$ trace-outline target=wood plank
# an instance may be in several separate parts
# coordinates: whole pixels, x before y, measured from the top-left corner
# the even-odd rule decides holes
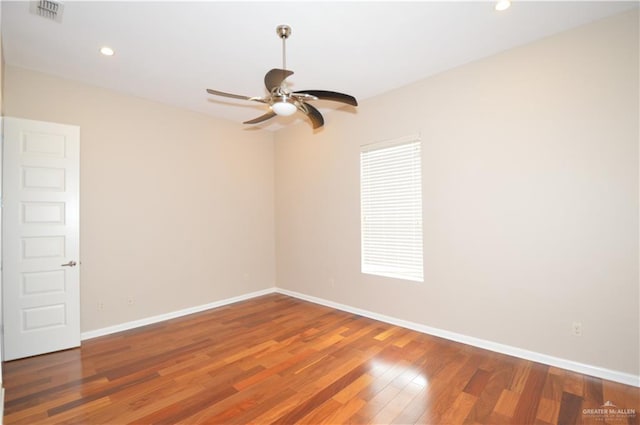
[[[558,425],[573,425],[579,423],[578,421],[581,415],[582,398],[570,392],[564,392],[563,394],[559,412],[558,417]]]
[[[352,424],[359,423],[353,418],[356,413],[363,407],[366,402],[364,400],[357,398],[351,398],[348,402],[337,408],[323,419],[322,422],[324,424]]]
[[[373,423],[382,424],[391,423],[406,407],[417,395],[421,391],[422,386],[410,382],[395,395],[376,415],[373,419]]]
[[[515,410],[520,398],[520,394],[516,392],[509,390],[503,390],[495,406],[494,411],[502,415],[510,418],[514,416]]]
[[[565,371],[565,375],[564,382],[563,391],[571,393],[579,397],[583,397],[584,393],[584,376],[576,372],[569,371]]]
[[[465,419],[468,415],[476,402],[478,397],[467,392],[461,392],[442,417],[441,423],[446,424],[460,424],[464,423]]]
[[[490,377],[491,377],[491,373],[487,371],[482,369],[478,369],[474,374],[465,387],[463,391],[474,396],[478,397],[488,382]]]
[[[531,423],[535,421],[539,403],[545,384],[548,374],[548,366],[537,364],[531,368],[523,390],[513,415],[513,423]]]
[[[537,414],[536,415],[536,419],[544,422],[553,424],[557,423],[561,402],[544,398],[543,397],[540,401]]]

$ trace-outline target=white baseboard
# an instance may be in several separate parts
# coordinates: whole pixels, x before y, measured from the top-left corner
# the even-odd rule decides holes
[[[223,306],[276,292],[276,288],[269,288],[262,290],[206,304],[146,318],[128,322],[91,331],[81,333],[81,340],[85,340],[107,335],[132,329],[184,316]]]
[[[273,293],[278,293],[325,306],[366,317],[405,328],[499,353],[508,355],[588,375],[633,386],[640,387],[640,376],[581,363],[523,349],[448,331],[384,315],[316,297],[280,288],[273,287],[235,297],[181,310],[82,333],[81,339],[86,340],[172,319]]]
[[[276,287],[275,292],[358,315],[405,328],[495,352],[512,356],[600,378],[633,386],[640,387],[640,376],[581,363],[544,354],[473,337],[444,330],[388,316],[323,299]]]

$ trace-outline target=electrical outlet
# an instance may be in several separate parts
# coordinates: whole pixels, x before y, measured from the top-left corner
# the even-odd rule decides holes
[[[97,303],[97,307],[99,311],[105,310],[104,309],[104,302],[100,301]]]
[[[127,297],[127,303],[128,305],[132,305],[136,302],[135,301],[133,297],[129,297],[128,299]]]
[[[331,288],[335,287],[335,280],[332,276],[330,279],[329,277],[329,284]]]
[[[582,323],[580,322],[574,321],[572,324],[572,334],[579,337],[582,336]]]

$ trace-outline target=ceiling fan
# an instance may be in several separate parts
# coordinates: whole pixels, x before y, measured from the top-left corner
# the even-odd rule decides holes
[[[337,92],[322,90],[309,90],[291,91],[284,80],[295,72],[286,69],[286,41],[291,33],[291,28],[287,25],[280,25],[276,28],[276,32],[282,40],[282,50],[283,64],[282,69],[272,69],[265,74],[264,83],[269,94],[264,97],[252,97],[227,93],[207,88],[208,93],[214,95],[258,102],[268,105],[269,109],[266,113],[254,119],[244,122],[244,124],[256,124],[267,120],[277,115],[286,116],[292,115],[299,110],[309,118],[313,128],[317,129],[324,125],[324,119],[320,112],[308,102],[321,99],[333,101],[355,106],[359,105],[353,96]]]

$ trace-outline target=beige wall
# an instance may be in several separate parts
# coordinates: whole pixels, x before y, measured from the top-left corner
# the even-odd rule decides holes
[[[5,104],[7,116],[19,117],[77,125],[81,127],[81,280],[82,330],[88,331],[199,305],[272,287],[275,282],[273,134],[242,130],[239,124],[214,119],[195,113],[18,68],[7,66],[5,70]],[[128,296],[136,300],[132,306],[127,305]],[[104,302],[104,310],[98,311],[98,302]]]
[[[276,200],[277,282],[279,287],[417,323],[565,359],[639,375],[638,186],[638,14],[635,10],[431,77],[407,87],[362,102],[356,114],[340,110],[326,115],[326,129],[314,135],[306,124],[279,131],[276,137]],[[359,144],[417,133],[422,133],[424,178],[423,185],[425,282],[418,283],[360,274]],[[583,337],[574,337],[570,331],[574,320],[583,323]]]

